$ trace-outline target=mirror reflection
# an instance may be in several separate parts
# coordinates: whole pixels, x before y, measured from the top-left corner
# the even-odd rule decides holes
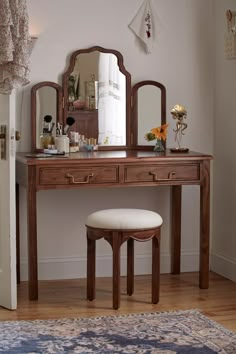
[[[62,105],[63,101],[62,96],[62,87],[55,82],[47,81],[36,83],[31,89],[31,135],[31,147],[33,152],[46,148],[51,145],[53,146],[54,144],[56,133],[56,128],[57,124],[62,122]]]
[[[149,147],[152,148],[155,144],[155,140],[149,141],[145,140],[145,135],[153,128],[161,127],[159,126],[166,124],[166,90],[164,85],[156,81],[150,80],[146,80],[138,83],[134,85],[132,89],[133,103],[132,108],[132,112],[134,131],[134,137],[133,142],[134,146],[137,146],[149,149]],[[165,148],[165,141],[163,144]]]
[[[152,128],[160,126],[162,124],[161,117],[161,93],[160,89],[155,86],[151,85],[146,85],[139,88],[137,95],[137,99],[138,107],[137,106],[138,114],[138,145],[155,145],[155,141],[148,141],[144,139],[145,133],[149,132]]]
[[[36,135],[36,147],[43,147],[42,135],[48,136],[49,139],[50,134],[55,137],[55,127],[57,120],[57,92],[54,87],[45,86],[39,88],[36,92],[36,130],[41,133]],[[53,137],[51,142],[53,145]]]
[[[79,53],[75,59],[73,69],[69,74],[66,88],[67,99],[65,116],[72,116],[75,120],[75,124],[71,127],[71,131],[76,131],[86,139],[95,139],[100,146],[122,146],[126,145],[126,77],[119,69],[117,56],[112,53],[104,53],[96,50],[88,53]]]

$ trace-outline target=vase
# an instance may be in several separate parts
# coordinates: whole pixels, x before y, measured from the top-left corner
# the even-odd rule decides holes
[[[159,138],[158,140],[157,138],[156,143],[154,147],[154,151],[157,152],[163,152],[165,150],[161,140]]]

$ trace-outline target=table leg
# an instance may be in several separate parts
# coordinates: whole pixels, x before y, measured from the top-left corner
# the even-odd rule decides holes
[[[113,231],[109,242],[112,246],[113,258],[113,308],[117,310],[120,306],[120,256],[121,238],[121,232],[119,232]]]
[[[15,187],[16,195],[16,266],[17,282],[19,285],[20,281],[20,237],[19,220],[19,184],[16,183],[16,189]]]
[[[127,293],[130,297],[133,293],[134,291],[134,239],[130,237],[127,241]]]
[[[172,186],[171,205],[171,273],[174,274],[180,274],[181,264],[181,210],[182,192],[182,188],[181,184],[176,186]]]
[[[28,166],[28,176],[27,199],[28,221],[28,267],[29,289],[29,300],[38,300],[38,280],[37,257],[37,220],[36,197],[36,171],[35,166]]]
[[[200,258],[199,287],[202,289],[207,289],[209,286],[209,242],[210,236],[209,238],[210,230],[210,160],[206,160],[202,162],[201,169],[201,175],[200,198]]]

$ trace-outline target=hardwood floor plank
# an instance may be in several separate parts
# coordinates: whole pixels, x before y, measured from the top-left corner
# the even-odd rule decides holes
[[[236,283],[226,279],[214,273],[210,273],[210,285],[209,289],[199,289],[198,284],[198,273],[183,273],[179,275],[166,274],[162,274],[160,278],[160,302],[155,305],[151,304],[151,275],[145,276],[136,276],[134,286],[134,294],[131,296],[126,295],[126,277],[121,277],[121,305],[118,311],[112,309],[112,278],[96,278],[96,298],[93,302],[86,301],[86,279],[39,281],[39,297],[38,301],[28,301],[28,282],[23,282],[18,285],[18,309],[15,311],[10,311],[0,307],[0,320],[23,320],[46,319],[88,317],[131,314],[129,313],[148,312],[172,311],[192,309],[198,309],[205,315],[221,324],[227,328],[236,332]]]

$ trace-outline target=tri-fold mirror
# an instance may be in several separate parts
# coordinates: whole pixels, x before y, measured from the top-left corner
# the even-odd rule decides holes
[[[42,143],[42,135],[50,134],[54,137],[59,134],[76,132],[83,141],[88,141],[96,144],[99,150],[138,149],[144,148],[149,149],[155,143],[145,141],[144,136],[151,129],[166,123],[166,91],[164,85],[152,80],[139,82],[131,90],[131,76],[124,66],[122,54],[115,50],[95,46],[90,48],[75,51],[70,58],[69,67],[62,77],[62,86],[56,83],[48,81],[41,82],[33,86],[31,90],[32,144],[32,151],[38,151],[45,147]]]

